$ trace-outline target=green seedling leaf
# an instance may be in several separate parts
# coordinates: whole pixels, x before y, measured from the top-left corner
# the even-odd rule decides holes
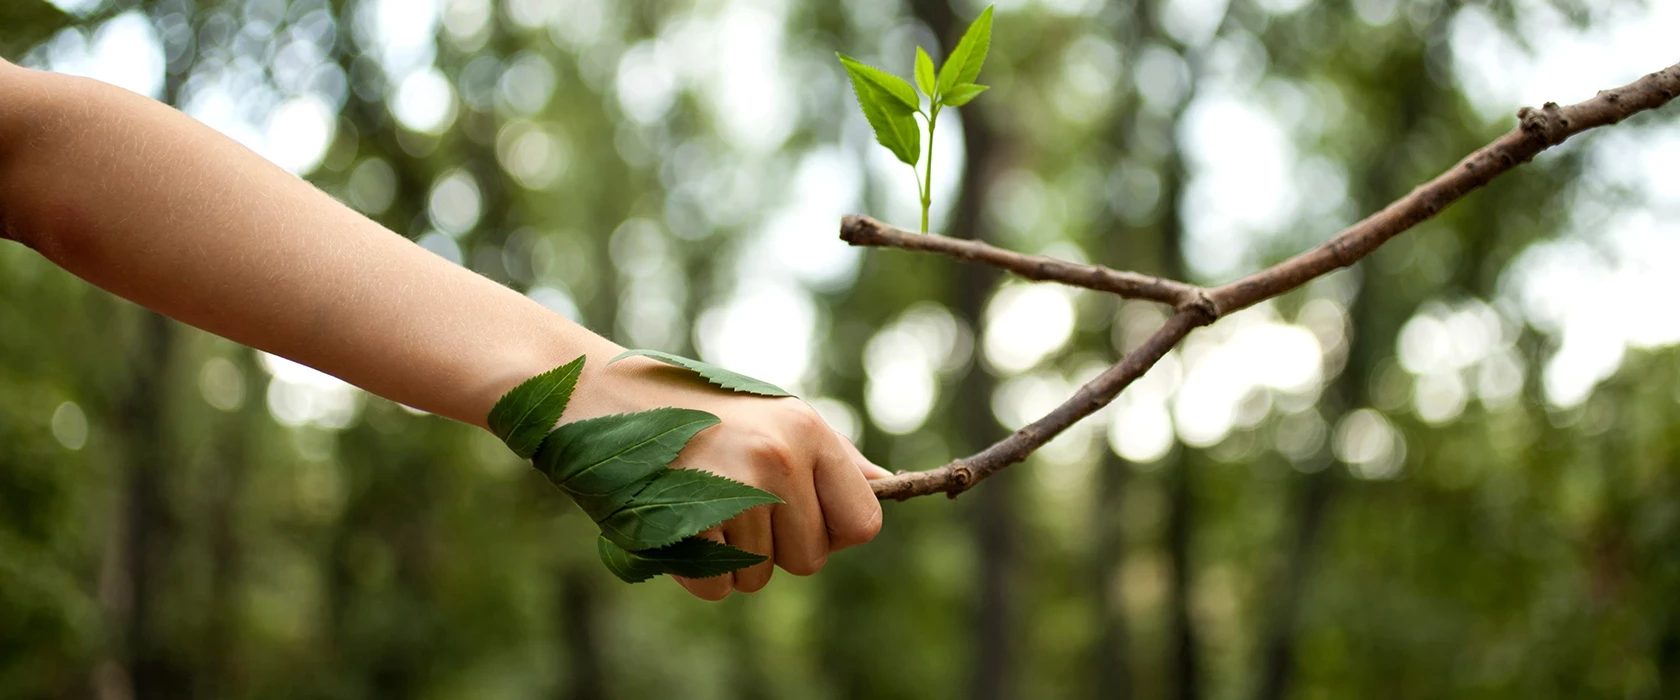
[[[772,397],[787,397],[792,395],[777,386],[703,362],[672,354],[651,350],[629,350],[613,358],[609,363],[633,356],[644,356],[693,371],[709,382],[720,387],[734,391]]]
[[[907,113],[913,113],[921,107],[914,88],[901,78],[876,68],[869,66],[843,54],[836,54],[854,82],[862,81],[884,92],[892,98],[886,105],[891,111]]]
[[[919,126],[912,115],[890,115],[886,117],[885,132],[882,125],[871,123],[876,132],[878,142],[885,146],[903,163],[915,167],[919,161],[921,150]],[[890,130],[891,138],[886,134]],[[870,115],[866,111],[866,118]]]
[[[658,408],[647,411],[581,420],[561,426],[544,439],[534,458],[534,466],[574,499],[585,512],[598,523],[629,503],[638,491],[664,470],[696,433],[719,422],[718,418],[706,412],[679,408]]]
[[[846,66],[861,108],[879,143],[893,153],[900,161],[913,166],[918,162],[920,155],[920,132],[913,116],[914,108],[906,110],[903,101],[893,96],[852,68],[860,65],[842,56],[843,62]]]
[[[935,68],[932,60],[925,50],[918,46],[915,67],[915,77],[919,89],[932,100],[936,95],[936,79]]]
[[[627,583],[637,583],[661,574],[669,574],[691,578],[709,578],[764,562],[766,557],[728,545],[697,537],[689,537],[666,547],[640,551],[628,551],[601,536],[598,541],[599,555],[609,570]]]
[[[535,454],[539,446],[561,416],[574,389],[585,360],[583,355],[573,361],[525,381],[500,398],[490,412],[487,422],[492,432],[522,458],[529,459]]]
[[[662,547],[719,524],[749,508],[783,502],[768,492],[705,471],[678,469],[664,471],[631,498],[630,502],[599,523],[604,537],[627,550],[637,551]]]
[[[956,86],[948,93],[942,96],[943,105],[958,107],[965,105],[989,88],[989,86],[969,83]]]
[[[937,87],[941,94],[948,94],[958,85],[975,82],[990,48],[993,8],[989,5],[968,28],[948,57],[946,63],[939,73]]]

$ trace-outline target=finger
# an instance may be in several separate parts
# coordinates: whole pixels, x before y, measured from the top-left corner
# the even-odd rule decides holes
[[[829,546],[823,515],[811,478],[810,464],[791,464],[792,452],[785,450],[767,450],[767,454],[760,454],[758,458],[771,462],[760,466],[764,473],[781,474],[785,475],[780,488],[773,491],[785,502],[770,507],[775,563],[790,573],[803,576],[815,573],[826,563]]]
[[[761,589],[770,581],[774,568],[774,544],[771,524],[771,507],[759,506],[739,514],[722,526],[724,536],[729,544],[749,552],[769,557],[766,562],[733,572],[735,590],[745,593],[752,593]]]
[[[866,479],[873,480],[893,476],[892,472],[875,464],[862,454],[849,438],[836,431],[836,434],[840,436],[844,448],[856,466],[864,475]]]
[[[718,576],[700,579],[672,576],[673,579],[690,593],[702,599],[710,601],[718,601],[728,596],[733,587],[733,577],[731,572]],[[720,528],[711,528],[696,535],[719,543],[726,543],[724,536]]]
[[[845,447],[848,443],[837,436],[834,443],[822,453],[814,473],[814,483],[825,521],[831,552],[871,541],[881,528],[882,514],[880,504],[849,451]]]

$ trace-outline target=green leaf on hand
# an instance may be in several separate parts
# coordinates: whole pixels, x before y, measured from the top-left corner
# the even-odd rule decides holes
[[[916,110],[915,103],[914,89],[902,80],[856,62],[848,57],[839,55],[848,72],[861,108],[879,143],[893,153],[900,161],[913,166],[918,162],[921,153],[919,127],[913,116]],[[877,74],[892,79],[880,81],[891,85],[894,81],[909,92],[909,100],[882,87],[870,77]]]
[[[925,50],[918,46],[915,67],[915,76],[917,84],[921,91],[931,99],[936,95],[936,85],[935,68],[932,60]]]
[[[573,361],[525,381],[499,399],[490,412],[487,422],[492,432],[522,458],[530,459],[563,413],[583,367],[585,356],[580,356]]]
[[[689,537],[668,546],[650,550],[628,551],[601,536],[598,541],[599,555],[609,570],[626,583],[639,583],[660,574],[669,574],[691,578],[708,578],[764,562],[766,557],[728,545],[697,537]]]
[[[710,383],[729,390],[771,397],[787,397],[793,395],[772,384],[736,373],[708,363],[660,351],[639,349],[624,352],[612,359],[609,364],[628,357],[637,356],[649,357],[665,363],[694,371]]]
[[[553,431],[542,443],[535,455],[534,466],[574,499],[585,512],[598,523],[629,503],[641,488],[666,469],[695,434],[719,422],[718,418],[706,412],[679,408],[658,408],[647,411],[607,416],[568,423]]]
[[[766,491],[704,471],[685,469],[675,469],[662,472],[631,498],[629,503],[600,522],[603,537],[628,550],[637,551],[662,547],[719,524],[752,507],[780,503],[781,499]]]
[[[990,86],[969,83],[959,85],[953,88],[949,93],[942,95],[943,104],[955,107],[963,106],[988,89]]]
[[[948,94],[958,85],[975,82],[979,74],[990,47],[993,8],[989,5],[970,26],[948,57],[945,65],[939,73],[937,87],[942,95]]]

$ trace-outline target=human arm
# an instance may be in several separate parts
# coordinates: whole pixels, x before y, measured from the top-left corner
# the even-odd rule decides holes
[[[669,405],[707,410],[724,422],[696,437],[674,466],[705,468],[772,491],[788,503],[750,510],[707,535],[764,554],[794,573],[813,573],[832,551],[873,538],[881,512],[863,477],[883,474],[797,400],[730,395],[686,380],[680,371],[640,357],[607,364],[622,348],[503,286],[443,260],[358,214],[231,140],[163,104],[96,81],[27,70],[0,61],[0,235],[19,241],[94,285],[183,322],[319,369],[383,397],[483,428],[497,398],[523,380],[585,354],[585,370],[563,421]],[[686,586],[703,597],[720,597],[733,588],[756,590],[769,576],[768,564]]]

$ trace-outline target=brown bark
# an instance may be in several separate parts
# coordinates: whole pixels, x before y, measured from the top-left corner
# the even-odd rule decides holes
[[[908,250],[939,253],[962,260],[994,266],[1033,281],[1054,281],[1118,295],[1123,298],[1146,299],[1176,306],[1194,301],[1201,290],[1196,286],[1168,279],[1094,265],[1074,263],[1044,256],[1028,255],[996,247],[980,241],[955,238],[934,234],[920,234],[893,228],[866,216],[854,215],[843,218],[840,237],[851,245],[898,248]]]

